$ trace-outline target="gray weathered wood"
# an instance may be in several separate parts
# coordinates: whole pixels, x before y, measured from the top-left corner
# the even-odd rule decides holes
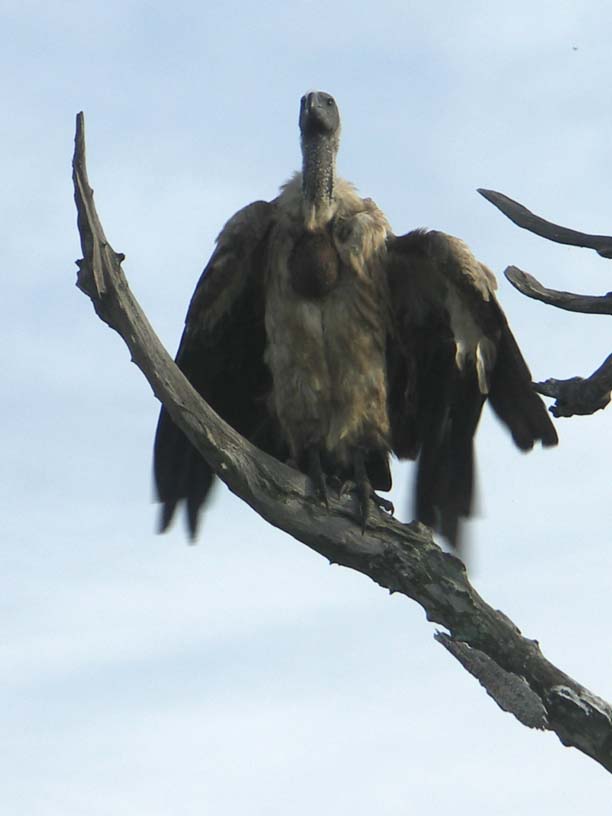
[[[557,417],[570,417],[576,415],[590,415],[605,408],[610,402],[612,395],[612,353],[606,359],[602,365],[588,378],[577,377],[561,380],[550,378],[542,382],[534,383],[534,388],[542,395],[555,398],[556,402],[549,410]]]
[[[538,695],[533,692],[523,677],[506,671],[484,653],[450,637],[445,633],[437,632],[434,637],[462,664],[464,668],[476,678],[502,710],[512,713],[522,724],[528,727],[543,730],[549,727],[546,710]]]

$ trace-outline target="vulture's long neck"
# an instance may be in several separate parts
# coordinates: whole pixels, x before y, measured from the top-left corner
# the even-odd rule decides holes
[[[302,169],[302,188],[304,199],[304,212],[306,228],[311,231],[322,228],[331,218],[335,189],[335,163],[338,146],[337,137],[326,134],[318,134],[302,141],[303,164]]]

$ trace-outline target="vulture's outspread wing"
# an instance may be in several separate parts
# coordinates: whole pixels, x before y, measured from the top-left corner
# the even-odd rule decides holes
[[[394,452],[401,458],[418,458],[416,493],[416,513],[419,520],[440,531],[453,544],[458,545],[460,520],[472,513],[474,469],[473,439],[486,398],[521,450],[530,450],[538,439],[545,447],[557,444],[557,435],[543,402],[531,387],[531,375],[495,296],[496,282],[492,273],[474,257],[463,241],[440,232],[419,230],[388,241],[387,272],[394,323],[388,345],[388,378],[389,410]]]
[[[175,361],[190,381],[219,415],[243,435],[270,453],[282,455],[276,448],[279,436],[272,431],[266,400],[271,385],[269,372],[263,360],[265,347],[264,304],[264,276],[268,237],[274,220],[275,203],[257,201],[242,209],[229,220],[219,236],[216,248],[197,285],[188,310],[185,327]],[[178,505],[185,501],[190,533],[195,538],[199,511],[209,492],[214,478],[211,469],[162,406],[157,429],[154,448],[154,475],[158,498],[162,504],[161,531],[167,528]]]

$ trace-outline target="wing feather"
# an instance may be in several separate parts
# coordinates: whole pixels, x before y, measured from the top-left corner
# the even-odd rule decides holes
[[[476,260],[464,242],[440,232],[417,230],[389,241],[387,271],[394,321],[390,334],[388,358],[389,406],[394,452],[401,458],[418,458],[415,507],[419,519],[445,535],[455,547],[459,543],[461,519],[472,514],[475,474],[474,438],[484,402],[487,398],[521,450],[529,450],[538,439],[545,445],[557,444],[557,435],[541,398],[532,390],[530,373],[495,296],[496,282],[493,272]]]
[[[270,377],[263,358],[265,345],[264,308],[264,279],[267,242],[275,211],[275,203],[257,201],[242,209],[230,219],[218,237],[216,249],[199,279],[186,316],[185,327],[176,358],[177,365],[217,413],[242,434],[266,449],[274,447],[276,438],[266,406]],[[200,511],[208,496],[214,480],[212,470],[162,406],[154,442],[154,476],[158,499],[162,504],[160,528],[163,532],[170,524],[177,508],[185,502],[188,527],[192,538],[196,535]]]

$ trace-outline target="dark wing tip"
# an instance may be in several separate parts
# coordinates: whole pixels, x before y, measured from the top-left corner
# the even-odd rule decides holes
[[[177,506],[177,500],[163,502],[161,509],[158,528],[158,532],[162,534],[166,532],[170,526]]]
[[[556,430],[538,397],[537,400],[531,400],[531,395],[527,391],[521,404],[520,391],[516,393],[516,404],[519,410],[514,413],[501,409],[498,402],[492,400],[492,407],[509,429],[514,443],[522,452],[530,452],[538,441],[544,447],[555,447],[559,441]]]
[[[554,447],[559,444],[559,440],[558,435],[553,426],[550,430],[546,435],[547,436],[542,436],[541,441],[543,447]]]
[[[198,497],[196,501],[190,496],[186,498],[187,524],[190,543],[195,543],[199,532],[199,518],[202,500]],[[159,518],[158,533],[161,534],[166,533],[171,526],[178,503],[178,500],[163,502]]]
[[[446,516],[442,518],[440,525],[440,532],[446,539],[451,547],[456,551],[462,550],[462,539],[461,535],[462,531],[462,519],[458,514],[454,513],[455,514],[446,514]]]
[[[192,544],[196,540],[198,532],[200,510],[207,494],[203,495],[199,491],[197,494],[191,493],[186,497],[186,506],[189,537]]]

